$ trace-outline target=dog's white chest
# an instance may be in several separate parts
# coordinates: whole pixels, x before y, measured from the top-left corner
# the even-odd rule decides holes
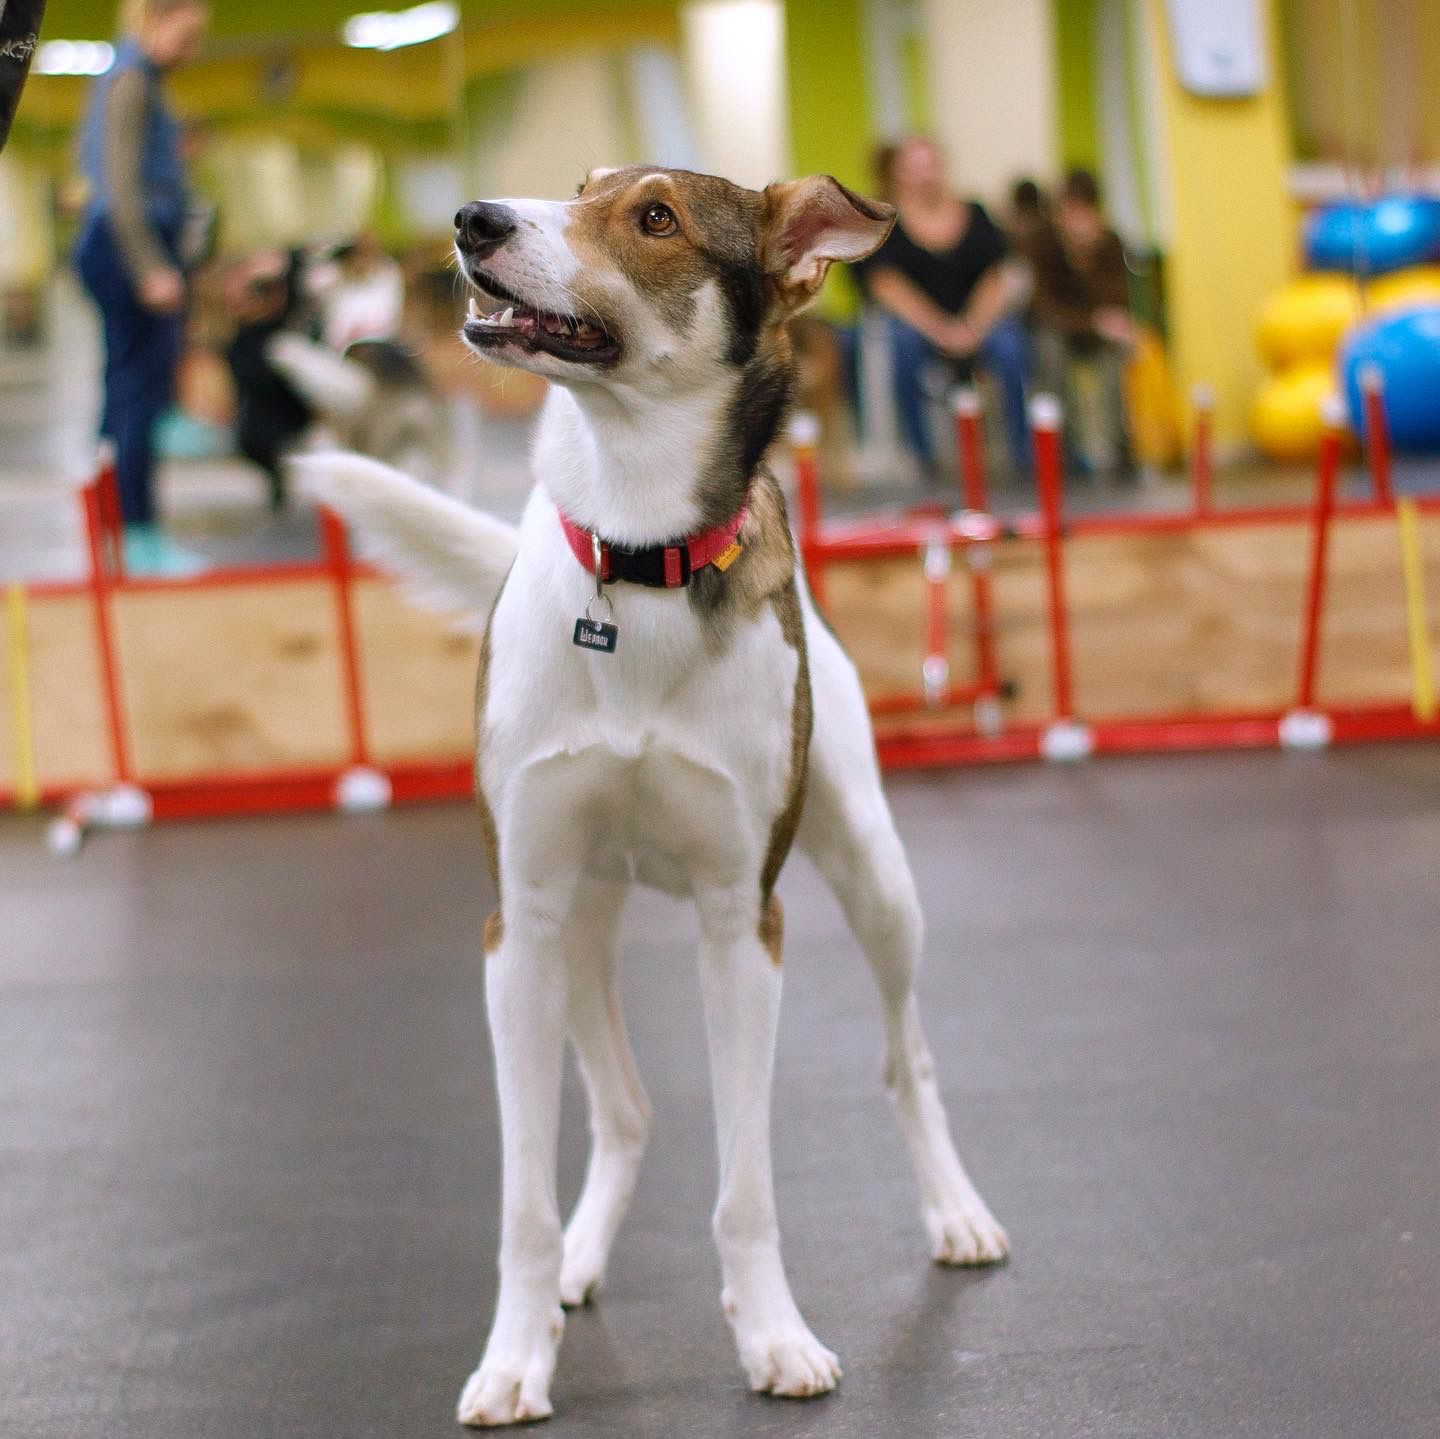
[[[574,616],[584,610],[593,581],[541,531],[542,544],[522,552],[492,621],[486,712],[481,737],[481,772],[488,802],[510,822],[501,828],[525,834],[537,867],[550,861],[556,845],[605,878],[634,880],[678,894],[755,869],[791,780],[793,703],[799,660],[770,608],[737,626],[722,647],[706,636],[686,594],[614,587],[610,593],[619,640],[614,654],[588,652],[573,645]]]

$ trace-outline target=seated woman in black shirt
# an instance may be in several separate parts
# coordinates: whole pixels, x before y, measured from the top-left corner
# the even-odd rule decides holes
[[[898,206],[898,220],[887,242],[858,269],[868,296],[890,314],[896,407],[904,438],[928,473],[934,471],[934,456],[925,414],[921,372],[927,361],[948,360],[957,380],[968,380],[976,363],[990,371],[1001,385],[1011,460],[1018,472],[1029,471],[1029,441],[1024,402],[1030,366],[1028,342],[1023,326],[1011,310],[1016,290],[1005,265],[1008,254],[1007,240],[980,204],[959,197],[945,182],[941,152],[931,140],[915,136],[881,153],[881,192]]]

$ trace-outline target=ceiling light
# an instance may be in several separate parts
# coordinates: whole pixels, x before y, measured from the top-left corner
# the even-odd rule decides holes
[[[114,57],[113,46],[104,41],[70,40],[49,40],[39,45],[34,59],[34,69],[38,74],[55,75],[98,75],[109,69]]]
[[[350,17],[343,26],[342,35],[346,44],[353,47],[388,50],[432,41],[453,31],[459,23],[458,5],[447,0],[433,0],[403,11],[385,11],[361,13]]]

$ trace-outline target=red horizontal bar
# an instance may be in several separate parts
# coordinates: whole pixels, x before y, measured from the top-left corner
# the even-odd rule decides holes
[[[345,770],[344,766],[312,771],[279,772],[140,782],[152,799],[155,819],[196,819],[260,813],[334,810],[336,787]],[[473,765],[469,760],[406,763],[377,767],[391,782],[393,803],[419,803],[468,797],[474,790]]]
[[[1032,727],[1010,729],[996,736],[984,736],[972,729],[938,730],[908,733],[904,732],[877,735],[877,751],[882,768],[891,769],[931,767],[965,764],[1018,762],[1036,759],[1040,757],[1042,730]]]
[[[1313,506],[1297,504],[1214,510],[1197,516],[1192,510],[1078,515],[1065,520],[1065,533],[1070,536],[1141,535],[1289,523],[1310,523],[1313,519]],[[806,547],[807,561],[813,555],[826,563],[910,557],[935,533],[934,521],[889,520],[829,522]],[[1025,513],[1003,523],[1000,539],[1039,540],[1044,532],[1038,516]],[[1335,518],[1383,518],[1392,514],[1391,508],[1368,499],[1337,504]],[[1440,495],[1416,497],[1417,508],[1423,513],[1440,512]],[[1000,542],[952,532],[950,541],[959,549],[971,544]]]
[[[993,689],[977,682],[951,686],[941,695],[937,704],[930,704],[922,691],[900,691],[881,694],[868,699],[871,716],[887,716],[934,710],[970,704],[981,698],[994,693]]]
[[[1184,719],[1135,720],[1097,723],[1091,726],[1096,753],[1141,753],[1233,748],[1265,748],[1278,744],[1280,717],[1220,716]]]

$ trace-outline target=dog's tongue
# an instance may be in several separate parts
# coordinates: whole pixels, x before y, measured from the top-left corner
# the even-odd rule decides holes
[[[572,318],[546,314],[539,317],[539,323],[546,333],[565,340],[572,345],[592,346],[602,342],[604,337],[602,331],[588,322]]]

